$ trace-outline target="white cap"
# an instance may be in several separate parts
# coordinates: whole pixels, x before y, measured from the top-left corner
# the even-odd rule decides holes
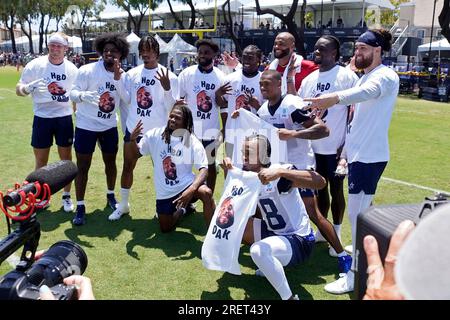
[[[398,252],[397,261],[395,268],[395,278],[399,289],[406,299],[415,300],[446,300],[450,299],[450,204],[444,204],[439,206],[423,219],[412,232]]]
[[[64,37],[59,34],[55,33],[49,38],[48,43],[48,44],[53,43],[62,44],[60,45],[68,46],[68,41]]]

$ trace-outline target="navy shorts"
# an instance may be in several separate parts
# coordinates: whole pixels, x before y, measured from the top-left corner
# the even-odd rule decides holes
[[[53,142],[53,135],[55,138],[56,144],[61,147],[68,147],[73,144],[73,140],[74,134],[72,116],[68,114],[68,116],[52,118],[45,118],[34,116],[33,125],[31,144],[34,148],[48,148],[52,146]]]
[[[316,172],[318,173],[327,180],[339,180],[341,181],[346,177],[341,175],[336,175],[335,173],[339,160],[336,154],[331,155],[315,154],[316,166]]]
[[[97,132],[83,129],[75,127],[75,138],[74,145],[76,153],[85,154],[92,154],[95,150],[95,146],[98,140],[100,148],[103,153],[108,153],[110,154],[117,153],[118,149],[118,134],[117,127],[112,128],[105,131]]]
[[[216,150],[218,147],[216,140],[201,140],[201,142],[204,148],[207,156],[208,162],[209,165],[214,164],[216,155]]]
[[[124,142],[130,142],[130,138],[131,134],[128,130],[129,129],[125,129]],[[141,135],[137,137],[136,142],[139,143],[143,136]]]
[[[349,164],[348,165],[348,184],[349,194],[358,194],[362,191],[367,195],[373,195],[375,194],[378,182],[387,164],[387,162],[368,163],[354,162]]]
[[[158,215],[173,215],[176,211],[176,205],[172,202],[176,199],[184,192],[187,188],[178,194],[170,198],[166,199],[157,199],[156,202],[156,211]],[[194,197],[195,198],[192,198],[190,203],[195,203],[198,199]]]
[[[286,266],[294,266],[303,262],[307,260],[310,256],[312,252],[315,242],[315,238],[312,228],[310,234],[306,236],[301,236],[296,234],[288,235],[284,235],[281,237],[284,237],[290,242],[292,250],[292,256],[290,261]],[[281,236],[267,229],[267,223],[263,220],[261,220],[261,239],[263,239],[272,236]]]

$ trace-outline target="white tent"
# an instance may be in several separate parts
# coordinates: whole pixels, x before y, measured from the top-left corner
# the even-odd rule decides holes
[[[167,45],[167,43],[157,34],[155,34],[154,37],[157,41],[160,47],[160,53]]]
[[[18,50],[26,53],[30,51],[29,40],[27,36],[23,36],[21,37],[15,38],[15,41],[17,49]],[[81,38],[74,36],[69,36],[68,39],[69,46],[73,52],[78,53],[82,53],[82,45]],[[39,35],[32,35],[32,41],[35,54],[38,52],[39,42]],[[1,46],[7,48],[11,48],[12,44],[11,40],[1,42]],[[44,51],[45,49],[45,37],[44,39]]]
[[[450,44],[446,38],[444,38],[438,41],[435,41],[431,43],[431,50],[434,51],[449,51],[450,49]],[[430,43],[426,43],[419,46],[418,47],[418,52],[428,52],[430,49]]]
[[[126,38],[128,43],[130,44],[130,48],[128,60],[128,63],[134,66],[138,65],[142,63],[142,61],[139,57],[139,54],[138,45],[141,39],[133,32],[131,32]]]
[[[184,58],[188,56],[195,56],[197,51],[196,47],[190,44],[185,41],[177,34],[175,34],[172,39],[168,42],[166,47],[160,51],[161,54],[160,59],[160,63],[167,66],[167,62],[172,58],[174,59],[174,65],[176,72],[181,71],[181,63]]]

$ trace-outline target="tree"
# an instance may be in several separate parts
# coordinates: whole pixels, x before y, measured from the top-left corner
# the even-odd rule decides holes
[[[271,14],[280,19],[287,27],[289,32],[294,36],[295,40],[296,49],[299,54],[306,57],[306,52],[304,48],[304,19],[306,4],[306,0],[303,0],[301,10],[300,32],[298,31],[297,26],[294,20],[295,14],[297,10],[299,0],[293,0],[290,8],[288,14],[284,15],[278,12],[273,9],[261,9],[259,2],[259,0],[255,0],[256,2],[256,11],[258,15],[267,14]]]
[[[31,28],[33,21],[38,17],[37,8],[37,1],[33,1],[21,1],[21,5],[17,9],[17,15],[18,21],[21,25],[21,29],[29,41],[29,52],[34,55],[34,50],[32,36],[32,28]]]
[[[10,1],[5,1],[1,3],[0,8],[0,20],[3,21],[10,34],[10,37],[12,45],[12,50],[14,54],[17,53],[15,38],[14,29],[15,29],[16,13],[16,9],[18,5],[18,1],[17,0],[14,0]]]
[[[188,28],[185,28],[183,21],[179,17],[174,11],[172,5],[171,0],[167,0],[168,2],[170,11],[174,19],[178,25],[180,30],[181,29],[194,29],[195,22],[196,18],[196,13],[194,5],[192,0],[180,0],[181,3],[186,4],[190,7],[191,14],[190,23]],[[191,33],[187,33],[189,34],[186,34],[188,42],[193,44],[194,40],[193,37]]]
[[[442,28],[441,33],[450,43],[450,0],[444,0],[444,2],[443,7],[438,19],[441,27]]]
[[[130,22],[133,23],[134,28],[134,32],[140,37],[141,24],[149,7],[149,0],[114,0],[116,5],[123,8],[128,14],[128,25],[127,23],[128,32],[131,32],[131,26]],[[157,1],[153,0],[152,3],[152,9],[155,9],[161,0]],[[139,16],[135,17],[132,13],[132,10],[136,10],[139,11]]]
[[[231,15],[230,4],[230,0],[226,0],[222,6],[222,9],[223,15],[227,30],[231,37],[235,46],[237,54],[240,56],[242,55],[242,49],[240,44],[235,34],[233,26],[233,21]]]

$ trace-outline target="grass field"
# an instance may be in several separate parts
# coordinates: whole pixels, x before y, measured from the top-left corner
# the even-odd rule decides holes
[[[43,249],[60,240],[69,239],[79,243],[85,250],[90,260],[85,274],[93,280],[95,294],[98,299],[278,299],[278,295],[266,280],[254,275],[255,268],[246,246],[242,246],[240,259],[242,276],[206,270],[202,265],[200,253],[206,229],[201,214],[192,215],[183,220],[175,233],[161,234],[155,216],[155,194],[153,188],[151,162],[147,157],[138,161],[131,196],[132,215],[114,223],[109,222],[106,217],[112,212],[106,205],[106,184],[103,165],[98,149],[93,160],[85,199],[88,213],[86,226],[72,227],[71,220],[74,215],[63,212],[60,207],[60,194],[56,195],[51,207],[38,215],[42,230],[39,248]],[[395,110],[390,131],[391,159],[383,176],[440,190],[450,191],[450,105],[400,97]],[[16,181],[20,182],[34,169],[34,158],[30,142],[33,113],[30,98],[17,97],[13,91],[20,74],[13,68],[0,68],[0,191],[4,192],[13,186]],[[328,256],[327,245],[317,245],[310,260],[294,269],[287,269],[287,276],[292,289],[301,299],[348,300],[350,295],[335,296],[328,294],[323,290],[323,286],[337,277],[337,260]],[[388,181],[381,180],[375,199],[375,204],[418,203],[433,192]],[[350,229],[346,216],[342,234],[345,244],[350,244]],[[222,171],[218,178],[215,198],[218,202],[223,183]],[[122,164],[121,145],[118,160],[118,177],[116,187],[118,192]],[[6,225],[3,219],[0,223],[0,238],[6,237]],[[10,268],[6,262],[0,266],[0,275],[6,273]],[[58,160],[54,147],[51,153],[50,163]]]

